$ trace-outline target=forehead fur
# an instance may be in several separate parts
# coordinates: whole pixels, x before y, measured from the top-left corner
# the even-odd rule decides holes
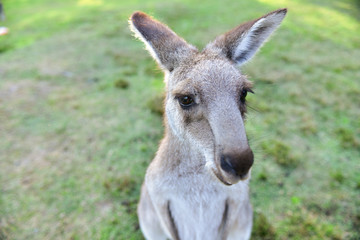
[[[239,88],[249,88],[252,86],[250,81],[247,80],[246,76],[241,74],[239,70],[232,62],[225,58],[217,55],[212,55],[208,53],[200,53],[185,62],[173,72],[172,76],[170,76],[168,86],[170,91],[176,89],[181,91],[181,89],[189,89],[196,88],[196,90],[205,90],[210,87],[219,91],[224,90],[236,90]]]

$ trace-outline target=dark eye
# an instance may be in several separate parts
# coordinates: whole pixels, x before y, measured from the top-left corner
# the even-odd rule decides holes
[[[181,107],[186,108],[188,108],[193,105],[194,101],[192,97],[188,96],[181,96],[183,97],[179,97],[179,102],[181,106]]]
[[[241,103],[245,104],[246,100],[247,93],[249,92],[254,93],[251,89],[242,89],[240,96],[240,99]]]
[[[248,90],[247,89],[243,89],[241,92],[240,99],[241,103],[245,104],[247,94]]]

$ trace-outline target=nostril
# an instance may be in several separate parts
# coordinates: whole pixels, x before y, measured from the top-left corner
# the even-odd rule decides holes
[[[221,168],[226,172],[231,173],[235,175],[236,175],[236,172],[232,165],[230,160],[227,156],[223,155],[221,157]]]

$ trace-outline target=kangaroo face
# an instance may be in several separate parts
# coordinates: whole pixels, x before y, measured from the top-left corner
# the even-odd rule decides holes
[[[253,162],[253,156],[248,144],[244,126],[244,118],[246,110],[246,95],[251,89],[251,84],[228,59],[221,57],[205,51],[205,52],[197,54],[189,61],[178,68],[169,76],[167,97],[165,109],[169,125],[173,131],[179,138],[190,141],[193,146],[205,156],[206,161],[206,165],[224,184],[232,184],[241,179],[245,179],[250,168]]]
[[[240,72],[237,67],[249,60],[256,52],[270,35],[279,25],[285,16],[287,9],[280,9],[255,20],[243,24],[218,37],[200,52],[194,47],[178,36],[165,25],[140,12],[134,13],[130,20],[131,27],[134,33],[145,43],[148,50],[165,72],[165,78],[167,94],[165,106],[165,122],[172,133],[182,142],[190,143],[191,147],[204,155],[206,160],[206,167],[223,183],[227,185],[235,184],[240,180],[246,179],[253,162],[253,154],[248,144],[244,124],[244,120],[246,109],[246,94],[251,91],[251,83]]]

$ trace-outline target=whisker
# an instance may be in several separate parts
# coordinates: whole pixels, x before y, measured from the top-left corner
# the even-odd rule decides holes
[[[247,105],[247,107],[254,111],[258,113],[261,113],[261,111],[249,105]]]

